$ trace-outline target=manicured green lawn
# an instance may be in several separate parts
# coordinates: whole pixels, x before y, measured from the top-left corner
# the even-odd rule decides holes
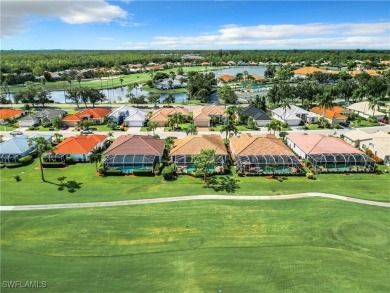
[[[47,282],[47,292],[311,292],[390,292],[389,276],[390,222],[388,209],[326,199],[313,198],[306,199],[260,202],[232,201],[199,201],[106,208],[95,208],[37,211],[1,212],[1,281],[20,280],[38,280]],[[17,290],[3,288],[1,292],[22,292]]]
[[[32,165],[11,169],[6,168],[0,169],[1,205],[12,205],[35,204],[80,202],[111,201],[130,199],[152,198],[204,194],[216,194],[214,190],[205,188],[201,179],[188,176],[179,176],[178,180],[171,182],[164,182],[161,176],[152,177],[116,176],[98,177],[95,171],[95,164],[81,163],[62,169],[45,169],[45,175],[48,181],[58,183],[57,177],[66,176],[68,180],[75,180],[82,183],[81,188],[74,193],[57,190],[58,186],[53,184],[41,182],[39,169],[35,169],[38,164],[36,159]],[[239,189],[231,194],[246,195],[275,195],[306,192],[324,192],[355,197],[390,202],[389,188],[390,184],[390,173],[378,175],[372,174],[353,174],[348,176],[341,174],[320,174],[317,180],[309,180],[304,177],[288,177],[282,182],[272,179],[267,179],[263,177],[234,177],[239,180]],[[18,174],[22,180],[17,183],[13,177]],[[228,194],[228,192],[217,192],[221,194]]]
[[[375,122],[373,123],[367,120],[361,120],[360,123],[357,123],[356,119],[355,121],[352,121],[351,126],[354,127],[370,127],[377,126],[381,125],[377,122]]]

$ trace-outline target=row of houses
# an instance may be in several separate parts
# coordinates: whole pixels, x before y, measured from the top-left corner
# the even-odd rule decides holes
[[[339,138],[317,134],[310,135],[300,134],[291,134],[287,136],[285,144],[273,135],[267,134],[254,135],[250,134],[244,134],[230,138],[229,145],[225,145],[220,135],[194,135],[175,140],[173,146],[168,152],[169,161],[173,163],[178,173],[185,174],[195,171],[192,159],[194,155],[199,155],[202,149],[215,149],[215,165],[209,167],[216,173],[223,173],[230,164],[234,163],[239,171],[246,175],[279,174],[300,174],[302,170],[302,160],[307,160],[317,172],[335,172],[373,171],[376,162],[356,147],[371,147],[377,156],[384,156],[386,163],[390,163],[389,144],[389,134],[379,133],[360,139],[354,139],[355,135],[363,138],[362,134],[352,133],[344,137],[345,141]],[[147,169],[153,171],[158,163],[162,162],[165,150],[165,141],[148,135],[135,135],[129,134],[118,137],[104,152],[103,167],[107,170],[119,170],[127,174],[139,169]],[[94,149],[105,150],[107,143],[107,135],[80,135],[67,138],[56,146],[55,150],[43,157],[44,161],[58,160],[63,161],[69,157],[78,162],[87,162]],[[18,136],[0,144],[0,162],[4,164],[17,162],[18,159],[33,152],[35,147],[28,144],[28,136]],[[51,135],[46,135],[46,139],[51,139]],[[376,144],[378,149],[372,147]]]

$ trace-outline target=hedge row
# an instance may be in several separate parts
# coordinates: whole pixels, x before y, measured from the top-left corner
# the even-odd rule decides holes
[[[155,174],[151,171],[153,170],[148,170],[144,169],[146,170],[133,170],[133,175],[138,176],[152,176]]]

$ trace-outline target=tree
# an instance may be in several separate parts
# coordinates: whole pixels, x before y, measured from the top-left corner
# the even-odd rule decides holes
[[[226,137],[226,141],[228,138],[228,136],[232,134],[237,135],[238,133],[239,132],[237,127],[236,124],[233,119],[229,118],[225,120],[225,121],[221,126],[220,132],[223,133],[225,133]]]
[[[42,156],[44,152],[52,149],[52,147],[51,143],[44,138],[42,137],[33,137],[35,138],[30,138],[28,139],[28,143],[30,147],[35,147],[37,151],[37,153],[39,160],[40,164],[41,178],[43,182],[47,182],[46,181],[44,177],[43,165],[42,160]]]
[[[55,144],[56,143],[60,143],[62,141],[63,137],[63,135],[59,133],[54,133],[53,135]]]
[[[174,80],[169,79],[168,82],[169,88],[172,89],[173,81]]]
[[[160,95],[158,94],[150,94],[147,98],[149,103],[153,103],[154,105],[154,107],[156,107],[160,100]]]
[[[189,134],[193,135],[197,134],[197,128],[195,124],[194,123],[190,123],[192,124],[189,124],[187,128],[186,127],[185,131],[188,136]]]
[[[94,163],[95,163],[96,171],[98,171],[98,163],[101,161],[102,155],[100,150],[96,148],[94,148],[91,152],[89,158],[91,164]]]
[[[172,137],[168,136],[170,137],[165,138],[165,149],[169,151],[173,145],[174,144],[174,140],[178,138],[176,137]]]
[[[247,127],[250,129],[257,129],[256,123],[253,117],[248,117],[247,123]]]
[[[326,110],[332,108],[333,106],[333,94],[331,90],[327,89],[322,92],[316,96],[317,103],[319,107],[323,108],[323,117],[325,117]]]
[[[375,117],[375,110],[379,110],[381,105],[380,99],[376,97],[371,97],[368,99],[369,103],[369,109],[373,110],[373,112],[372,116]]]
[[[81,75],[78,75],[76,78],[76,79],[80,86],[80,84],[82,79]]]
[[[216,164],[215,151],[215,149],[201,149],[201,151],[199,155],[192,155],[191,159],[196,170],[197,171],[195,171],[198,176],[203,176],[203,180],[206,182],[207,177],[208,177],[212,174],[210,170],[210,168],[214,168]]]
[[[281,106],[284,111],[284,118],[285,120],[286,116],[287,109],[291,109],[291,107],[289,102],[286,98],[284,101],[283,99]]]
[[[122,86],[124,80],[121,76],[120,79],[119,78],[121,85]]]
[[[72,79],[69,75],[67,78],[67,82],[68,82],[70,86],[72,82]]]
[[[273,78],[275,75],[276,70],[275,66],[271,65],[268,65],[264,73],[264,76],[267,78]]]
[[[238,100],[237,96],[233,90],[228,85],[224,85],[223,87],[218,89],[217,91],[219,98],[220,98],[224,101],[225,107],[226,109],[226,104],[228,103],[232,104],[236,104],[237,100]]]
[[[97,89],[96,89],[89,87],[83,87],[82,89],[81,87],[80,93],[81,99],[85,105],[85,107],[87,107],[87,103],[90,102],[94,108],[96,102],[101,102],[105,100],[105,95]]]
[[[79,107],[79,103],[81,100],[81,88],[79,87],[75,87],[77,88],[71,88],[67,90],[66,89],[65,97],[66,99],[76,103],[78,109]]]
[[[43,88],[39,88],[36,93],[37,97],[37,102],[41,104],[42,104],[43,108],[45,105],[45,103],[53,102],[50,100],[51,96],[50,93],[45,89]]]
[[[163,102],[168,104],[168,106],[173,103],[175,103],[175,98],[173,94],[171,93],[170,93],[164,98]]]
[[[158,126],[158,123],[151,121],[150,120],[147,124],[147,130],[149,131],[153,131],[153,136],[155,135],[155,131]]]
[[[259,109],[265,111],[267,110],[266,101],[266,97],[264,96],[260,97],[259,95],[256,95],[255,98],[250,101],[250,104],[253,105]]]
[[[168,121],[168,125],[172,126],[172,127],[175,131],[178,127],[178,123],[179,124],[184,122],[184,117],[181,113],[177,112],[174,113],[174,114],[169,117]]]

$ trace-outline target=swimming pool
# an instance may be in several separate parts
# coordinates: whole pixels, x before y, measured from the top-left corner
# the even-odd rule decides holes
[[[128,174],[132,174],[134,170],[147,170],[148,168],[144,166],[122,166],[120,167],[116,167],[115,170],[121,170],[123,173]]]

